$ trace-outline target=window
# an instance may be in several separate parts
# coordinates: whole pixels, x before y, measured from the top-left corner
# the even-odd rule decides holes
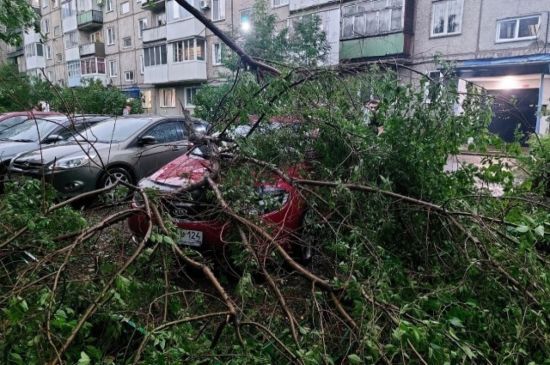
[[[43,57],[44,55],[43,45],[39,43],[36,43],[36,52],[37,56]]]
[[[144,73],[144,56],[142,55],[139,56],[140,68],[140,74],[143,75]]]
[[[346,6],[342,8],[342,39],[362,37],[400,31],[403,29],[403,18],[404,0],[376,0],[374,1],[365,1]]]
[[[157,143],[167,143],[179,141],[184,140],[184,136],[183,123],[176,121],[166,122],[153,127],[146,132],[146,134],[155,137]]]
[[[57,63],[61,63],[63,60],[63,54],[61,53],[57,53],[56,56],[56,61]]]
[[[109,12],[113,11],[113,0],[106,0],[106,11]]]
[[[49,28],[50,22],[49,24],[49,19],[43,19],[42,24],[42,29],[41,29],[44,34],[48,34],[50,31],[50,26]]]
[[[187,87],[189,88],[185,88],[185,106],[188,107],[194,107],[194,101],[197,91],[198,93],[199,88],[197,87]]]
[[[159,90],[160,94],[160,106],[163,107],[175,107],[175,102],[176,104],[175,97],[175,89],[173,88],[164,88],[166,89],[161,89]]]
[[[178,62],[198,60],[205,60],[205,40],[197,38],[193,38],[173,43],[173,62],[177,63]]]
[[[159,65],[168,63],[167,62],[166,49],[166,45],[160,45],[151,47],[144,48],[144,55],[145,67]]]
[[[47,45],[46,48],[46,58],[50,60],[52,59],[52,51],[51,46]]]
[[[54,8],[59,6],[59,0],[53,0],[53,6]]]
[[[76,13],[75,3],[74,0],[71,0],[67,2],[62,4],[62,14],[63,18],[66,18],[75,15]]]
[[[59,25],[58,25],[54,27],[54,36],[59,36],[61,32],[61,29]]]
[[[225,0],[212,0],[212,20],[215,21],[221,20],[225,19]]]
[[[123,47],[126,48],[130,47],[132,46],[132,42],[131,37],[124,37],[123,40]]]
[[[144,29],[146,29],[148,24],[147,18],[142,18],[137,22],[139,22],[139,26],[138,37],[140,39],[142,38]]]
[[[80,76],[80,61],[71,61],[67,63],[68,77],[71,78]]]
[[[141,101],[142,99],[142,107],[148,109],[152,108],[152,90],[148,89],[150,90],[142,90]]]
[[[181,6],[174,0],[172,2],[172,15],[173,19],[183,19],[191,17],[192,15]],[[199,7],[200,0],[185,0],[196,8],[200,8]]]
[[[79,43],[77,30],[76,31],[70,32],[65,35],[65,48],[68,49],[72,48],[77,47]]]
[[[537,15],[533,16],[502,20],[497,22],[497,36],[496,38],[497,42],[502,42],[523,40],[536,39],[540,24],[540,16]]]
[[[122,8],[120,10],[121,14],[125,14],[129,12],[130,10],[130,6],[129,2],[123,2],[120,7]]]
[[[47,8],[49,4],[49,1],[47,0],[43,0],[41,1],[42,5],[42,8]]]
[[[115,60],[110,60],[109,62],[108,60],[109,72],[109,76],[112,77],[117,77],[118,75],[118,68],[117,61]]]
[[[133,81],[134,79],[134,71],[125,71],[124,76],[125,74],[125,81],[128,82]]]
[[[251,29],[252,25],[252,9],[245,9],[240,11],[240,27],[242,31],[247,32]]]
[[[289,4],[289,0],[272,0],[272,7],[274,8],[287,5]]]
[[[110,45],[114,45],[115,43],[115,31],[113,27],[109,27],[111,28],[107,28],[107,44]]]
[[[221,65],[222,63],[222,44],[218,43],[214,43],[212,46],[212,64],[215,65]]]
[[[94,58],[83,59],[79,62],[81,62],[81,73],[82,75],[93,74],[105,74],[105,63],[104,58],[98,58],[92,57]]]
[[[457,34],[461,34],[461,29],[463,13],[463,0],[447,0],[443,1],[440,1],[433,3],[432,12],[432,19],[431,36],[443,36]]]
[[[166,24],[166,14],[164,13],[160,13],[155,16],[156,20],[156,22],[157,26],[161,26]]]
[[[90,36],[90,42],[93,43],[103,43],[103,35],[102,31],[96,31],[98,32],[91,33]]]
[[[25,52],[24,50],[25,55],[27,58],[31,57],[40,56],[44,56],[44,54],[43,45],[39,43],[33,43],[25,46]]]

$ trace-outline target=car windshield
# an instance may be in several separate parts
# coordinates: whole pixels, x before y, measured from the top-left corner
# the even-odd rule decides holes
[[[11,117],[7,118],[0,122],[0,132],[4,131],[4,130],[13,128],[14,126],[19,124],[29,119],[28,118],[27,116],[13,116],[15,117]]]
[[[27,119],[19,123],[15,123],[10,127],[0,131],[0,140],[5,140],[27,142],[36,142],[47,136],[63,122],[58,120],[34,119]]]
[[[81,135],[88,140],[92,141],[108,143],[115,143],[123,141],[127,139],[136,133],[150,123],[150,118],[123,118],[119,119],[111,119],[99,123],[82,132]],[[82,137],[76,139],[81,139]]]

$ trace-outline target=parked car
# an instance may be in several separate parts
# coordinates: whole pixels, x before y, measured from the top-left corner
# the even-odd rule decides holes
[[[139,187],[154,189],[161,193],[162,206],[173,219],[173,224],[181,229],[178,244],[194,247],[209,251],[220,250],[231,231],[231,226],[225,217],[219,216],[216,202],[212,200],[212,195],[208,188],[203,186],[183,193],[177,193],[183,188],[200,182],[209,170],[211,162],[200,154],[186,154],[170,162],[153,174],[139,182]],[[302,261],[311,259],[311,247],[306,241],[299,245],[297,238],[306,213],[306,203],[296,188],[276,174],[256,176],[255,188],[257,199],[256,206],[252,208],[254,214],[261,216],[262,221],[271,226],[279,243]],[[129,227],[135,236],[141,237],[145,234],[148,222],[144,214],[134,214],[128,220]],[[306,163],[284,169],[287,175],[298,178],[302,172],[307,169]],[[230,133],[233,137],[246,135],[250,129],[248,126],[240,126]],[[132,203],[133,208],[142,206],[141,195],[136,193]],[[278,129],[281,125],[273,125],[266,131]]]
[[[19,112],[11,112],[0,114],[0,132],[5,129],[29,119],[41,118],[53,116],[58,116],[63,114],[53,112],[46,112],[23,111]]]
[[[72,141],[44,148],[40,151],[35,151],[20,155],[10,164],[10,173],[19,174],[40,178],[44,177],[63,196],[68,197],[114,184],[118,179],[123,182],[135,184],[143,177],[157,170],[163,165],[184,153],[192,145],[188,140],[189,133],[182,118],[176,117],[142,116],[130,116],[109,119],[97,124],[82,132],[85,138],[79,137]],[[194,126],[203,125],[200,120],[194,119]],[[114,199],[116,195],[110,195]]]
[[[76,133],[85,129],[96,123],[105,120],[108,116],[78,116],[71,118],[61,115],[45,115],[40,118],[36,117],[29,118],[25,115],[20,115],[9,118],[0,123],[0,181],[2,181],[10,163],[14,157],[20,154],[38,149],[45,146],[59,143],[69,138]]]

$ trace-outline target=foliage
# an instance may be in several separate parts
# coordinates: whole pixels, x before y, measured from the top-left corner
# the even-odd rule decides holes
[[[0,27],[4,29],[0,33],[0,41],[3,41],[9,44],[20,45],[22,41],[22,30],[33,27],[37,28],[36,23],[38,16],[27,0],[0,0]]]
[[[105,86],[98,80],[91,80],[79,88],[70,88],[52,84],[39,78],[33,78],[18,72],[15,66],[6,64],[0,66],[0,111],[14,111],[29,110],[41,101],[49,102],[51,110],[66,113],[104,114],[113,115],[121,115],[128,99],[125,93],[116,87]],[[132,114],[138,114],[143,112],[141,100],[131,99]]]
[[[372,67],[361,69],[342,66],[342,71],[316,70],[307,73],[285,69],[281,78],[260,79],[241,71],[232,84],[199,95],[201,117],[214,122],[215,130],[234,139],[220,159],[221,169],[217,177],[221,194],[234,212],[278,239],[273,243],[249,224],[234,220],[228,227],[242,227],[246,240],[235,229],[225,236],[226,246],[213,253],[176,246],[180,232],[166,216],[167,232],[155,227],[149,245],[130,266],[124,266],[137,247],[121,224],[93,234],[82,241],[55,239],[61,232],[84,227],[79,214],[66,207],[60,217],[40,214],[52,203],[50,194],[39,193],[40,184],[35,182],[0,198],[0,220],[8,233],[0,237],[0,245],[21,228],[49,218],[50,223],[13,239],[6,251],[12,255],[23,247],[45,261],[0,274],[0,299],[4,308],[0,322],[0,352],[5,363],[40,364],[51,361],[92,302],[101,303],[61,356],[65,363],[129,364],[278,363],[320,364],[401,363],[453,364],[458,363],[547,363],[549,356],[548,318],[550,291],[548,260],[549,209],[540,187],[528,181],[523,183],[497,157],[485,166],[465,166],[457,171],[445,170],[448,157],[459,152],[468,139],[474,138],[479,149],[491,140],[487,127],[492,115],[482,95],[470,89],[459,113],[455,107],[458,100],[453,78],[445,85],[421,80],[421,86],[399,83],[395,70]],[[257,182],[277,178],[270,163],[285,173],[293,172],[310,181],[293,181],[308,208],[300,234],[287,237],[259,216],[259,209],[269,209],[270,204],[259,205]],[[287,248],[312,243],[315,260],[304,269],[325,279],[328,284],[317,283],[289,268],[288,261],[273,248],[278,243]],[[534,147],[523,168],[534,177],[544,172],[545,139],[540,150]],[[238,310],[237,316],[226,316],[227,303],[204,269],[209,267]],[[249,138],[234,132],[237,125],[250,125],[251,119],[259,124]],[[209,191],[208,206],[220,221],[226,214]],[[506,187],[501,197],[493,197],[485,187],[486,180]],[[169,203],[181,197],[155,195],[151,202],[164,214],[163,199]],[[184,256],[206,266],[193,271]],[[380,100],[377,108],[369,111],[365,105],[372,99]],[[46,237],[46,245],[35,247],[36,237]],[[285,309],[273,288],[274,284],[286,302]],[[54,291],[54,274],[59,272],[60,283]],[[83,213],[94,218],[94,209]],[[297,328],[294,339],[290,322]]]

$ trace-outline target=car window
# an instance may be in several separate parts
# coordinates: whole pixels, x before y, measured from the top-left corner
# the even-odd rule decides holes
[[[168,143],[183,140],[184,138],[184,133],[183,124],[177,121],[168,122],[162,123],[152,128],[144,134],[155,137],[158,143]]]
[[[62,137],[64,140],[68,139],[79,132],[80,132],[90,127],[96,123],[90,123],[84,122],[86,123],[79,123],[65,127],[58,131],[58,135]]]
[[[28,119],[24,121],[0,132],[0,139],[27,142],[36,142],[49,135],[52,131],[56,129],[62,121],[57,120],[35,119]]]
[[[116,119],[110,119],[96,124],[86,130],[82,131],[82,135],[88,140],[109,143],[116,143],[127,139],[132,136],[151,122],[151,118],[118,118]]]
[[[10,129],[28,119],[28,117],[26,116],[13,116],[15,117],[7,118],[0,122],[0,132],[4,131],[2,130]]]

